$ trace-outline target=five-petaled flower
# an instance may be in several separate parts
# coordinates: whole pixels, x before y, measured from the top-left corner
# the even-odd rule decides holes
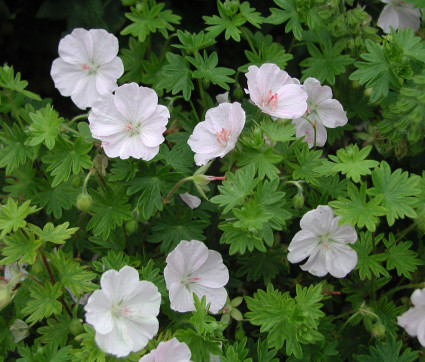
[[[311,149],[316,141],[316,146],[322,146],[326,143],[327,137],[327,132],[325,126],[329,128],[334,128],[345,125],[348,121],[346,114],[340,102],[332,98],[332,91],[330,87],[326,86],[322,86],[318,80],[310,77],[306,79],[302,87],[304,91],[308,94],[307,104],[308,108],[303,116],[292,121],[295,124],[297,137],[305,137],[304,139],[308,144]]]
[[[118,50],[118,40],[114,35],[107,32],[103,29],[94,29],[88,30],[77,28],[59,42],[59,57],[53,61],[51,69],[51,75],[56,87],[63,96],[71,96],[72,101],[81,109],[94,106],[93,105],[101,95],[110,94],[117,86],[116,80],[122,75],[124,70],[122,60],[117,56]]]
[[[391,26],[394,30],[401,29],[411,28],[415,31],[419,30],[420,25],[420,21],[421,13],[419,9],[415,9],[412,4],[406,3],[405,1],[395,0],[381,0],[382,2],[387,4],[383,9],[379,17],[377,25],[382,28],[385,33],[391,33]]]
[[[166,258],[167,265],[164,270],[164,275],[172,309],[181,312],[195,311],[193,296],[193,292],[200,298],[206,295],[206,302],[211,303],[209,311],[216,314],[226,303],[227,293],[224,287],[227,283],[229,279],[229,273],[227,268],[224,264],[220,253],[213,250],[209,250],[204,243],[196,240],[188,241],[182,240],[176,248]]]
[[[196,165],[200,166],[208,163],[208,161],[217,157],[223,157],[234,148],[240,134],[245,124],[245,113],[240,104],[236,102],[234,103],[222,103],[218,106],[210,109],[206,112],[205,121],[198,123],[188,141],[188,143],[195,155],[194,157]]]
[[[125,84],[116,89],[114,95],[108,94],[101,97],[94,105],[88,117],[93,137],[102,141],[102,145],[108,157],[118,157],[125,159],[132,157],[149,161],[159,152],[159,146],[164,140],[163,133],[166,129],[166,125],[170,116],[168,109],[162,105],[158,105],[158,99],[157,95],[153,89],[146,87],[140,87],[135,83]]]
[[[190,362],[191,352],[188,346],[185,343],[179,342],[175,337],[168,341],[159,343],[158,347],[150,352],[150,353],[142,357],[138,362]]]
[[[338,224],[340,217],[335,217],[331,207],[319,205],[315,210],[308,211],[301,219],[300,224],[302,230],[296,233],[291,242],[288,248],[288,260],[292,263],[297,263],[308,257],[307,261],[300,269],[307,271],[316,276],[325,276],[328,272],[333,276],[337,278],[343,278],[356,266],[358,258],[356,251],[351,248],[347,243],[355,243],[357,239],[357,235],[355,230],[352,226],[348,224],[340,226]]]
[[[397,318],[397,323],[406,330],[409,335],[413,337],[417,336],[418,339],[421,345],[425,347],[425,289],[417,289],[412,293],[411,300],[413,305],[414,306]]]
[[[95,340],[99,347],[106,352],[121,357],[143,349],[151,338],[157,333],[159,325],[156,317],[159,312],[161,297],[157,287],[149,281],[140,281],[137,270],[126,265],[119,272],[110,269],[103,274],[100,281],[101,289],[94,292],[90,297],[85,307],[86,315],[86,322],[92,325],[96,331]]]
[[[305,112],[307,108],[307,95],[301,87],[297,79],[290,77],[287,72],[283,71],[276,64],[266,63],[259,68],[253,65],[248,67],[248,73],[246,73],[248,88],[244,91],[250,95],[251,101],[260,108],[262,112],[270,115],[275,118],[291,119],[301,117]]]

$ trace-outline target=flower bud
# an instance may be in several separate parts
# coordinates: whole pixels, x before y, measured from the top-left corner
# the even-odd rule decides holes
[[[76,204],[78,209],[84,212],[86,212],[89,210],[92,203],[92,197],[87,193],[82,193],[78,196],[77,201],[77,203]]]
[[[230,17],[234,16],[238,10],[239,8],[239,0],[225,0],[224,4],[222,4],[222,6],[224,13]]]
[[[76,175],[74,175],[71,181],[71,183],[74,188],[79,188],[77,187],[81,186],[82,181],[80,176]]]
[[[237,84],[233,92],[233,97],[237,100],[241,100],[244,96],[244,92],[239,84]]]
[[[378,339],[382,339],[385,335],[386,330],[384,325],[380,322],[379,321],[372,325],[372,335],[373,337]]]
[[[125,229],[128,234],[131,234],[135,232],[138,228],[138,224],[137,220],[134,219],[129,221],[125,224]]]
[[[82,321],[83,320],[75,318],[70,322],[69,329],[70,333],[74,336],[76,336],[82,333],[83,332],[83,328]]]
[[[303,207],[304,205],[304,197],[302,193],[297,193],[293,198],[293,205],[295,209],[299,209]]]
[[[41,263],[37,262],[35,263],[31,266],[31,270],[32,274],[34,274],[38,275],[42,273],[44,269],[44,267]]]

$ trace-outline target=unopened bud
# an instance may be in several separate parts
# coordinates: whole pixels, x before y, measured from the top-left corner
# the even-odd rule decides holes
[[[80,176],[76,175],[74,175],[71,181],[71,183],[74,188],[79,188],[77,187],[81,186],[82,181]]]
[[[78,196],[77,201],[77,203],[76,204],[78,209],[84,212],[86,212],[89,210],[92,203],[92,197],[87,193],[82,193]]]
[[[384,325],[382,323],[378,322],[373,325],[372,326],[372,333],[373,337],[378,339],[382,339],[385,335],[386,330]]]
[[[233,92],[233,98],[235,98],[237,100],[241,100],[244,96],[244,92],[239,84],[235,87],[235,88]]]
[[[82,333],[83,332],[83,328],[82,321],[83,320],[75,318],[70,322],[69,329],[70,333],[74,336],[76,336]]]
[[[223,12],[224,10],[225,14],[231,17],[235,15],[239,8],[239,0],[225,0],[224,4],[222,4]]]
[[[303,207],[304,205],[304,197],[302,193],[297,193],[293,198],[293,205],[295,209],[299,209]]]
[[[138,224],[137,220],[134,219],[129,221],[125,224],[125,229],[128,234],[131,234],[135,232],[138,228]]]

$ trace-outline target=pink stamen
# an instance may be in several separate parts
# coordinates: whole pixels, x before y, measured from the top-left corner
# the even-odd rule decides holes
[[[220,181],[226,180],[225,176],[208,176],[206,177],[210,180],[222,180]]]
[[[133,130],[133,125],[132,127],[131,123],[129,123],[125,126],[125,130],[128,131]]]
[[[196,282],[202,280],[198,277],[192,277],[194,278],[189,278],[188,281],[191,282]]]
[[[328,242],[324,242],[323,245],[325,248],[326,249],[328,250],[329,248],[329,243]]]
[[[278,103],[278,97],[277,93],[272,94],[272,90],[269,90],[266,98],[261,97],[262,103],[261,105],[264,107],[265,106],[269,106],[269,107],[271,111],[274,111]]]
[[[120,310],[121,313],[126,314],[130,313],[130,310],[127,306],[121,309]]]
[[[216,132],[215,134],[217,137],[216,139],[218,143],[222,145],[222,147],[225,147],[230,138],[232,132],[225,129],[223,127],[220,132]]]
[[[83,65],[82,63],[82,68],[85,72],[86,71],[91,69],[90,66],[85,63]]]

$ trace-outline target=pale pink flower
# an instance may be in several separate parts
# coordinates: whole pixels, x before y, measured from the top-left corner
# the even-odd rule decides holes
[[[308,107],[303,116],[292,121],[295,124],[297,137],[304,137],[310,148],[314,146],[314,129],[312,124],[316,124],[316,146],[322,146],[326,143],[327,137],[327,132],[325,126],[329,128],[334,128],[345,125],[348,121],[346,114],[340,102],[332,98],[332,89],[328,86],[322,86],[318,80],[310,77],[306,79],[302,87],[308,95],[307,103]]]
[[[93,106],[97,99],[102,95],[111,93],[117,86],[116,80],[122,75],[124,70],[122,60],[117,56],[118,50],[118,40],[114,35],[107,32],[103,29],[94,29],[88,30],[77,28],[59,42],[59,57],[53,61],[51,69],[51,75],[56,87],[63,96],[71,96],[71,98],[78,108],[83,109]]]
[[[199,207],[201,203],[201,200],[196,196],[190,194],[186,192],[187,193],[179,194],[179,195],[183,202],[184,202],[192,209]]]
[[[108,94],[101,97],[94,105],[88,117],[90,129],[94,138],[101,140],[105,152],[108,157],[118,157],[125,159],[132,157],[149,161],[159,152],[159,146],[164,140],[163,133],[166,129],[166,125],[170,116],[168,109],[162,105],[158,105],[158,99],[157,95],[153,89],[146,87],[140,87],[135,83],[125,84],[116,89],[114,95]]]
[[[150,352],[150,353],[142,357],[138,362],[190,362],[191,352],[188,346],[185,343],[179,342],[175,337],[168,341],[159,343],[158,347]]]
[[[93,292],[84,308],[86,312],[86,322],[92,325],[96,331],[95,338],[96,343],[103,351],[120,357],[139,351],[145,347],[150,339],[157,333],[159,325],[156,317],[159,313],[161,297],[157,287],[149,281],[140,281],[137,270],[126,265],[118,272],[114,270],[109,270],[103,273],[100,281],[101,289]]]
[[[396,0],[380,0],[386,4],[381,13],[379,17],[377,25],[382,28],[385,33],[391,33],[391,26],[394,30],[401,29],[411,28],[415,31],[419,30],[420,25],[420,21],[421,13],[419,9],[415,9],[412,4],[409,4],[404,1]]]
[[[315,210],[308,211],[301,219],[300,224],[302,230],[296,233],[291,242],[288,248],[288,260],[292,263],[297,263],[308,257],[307,262],[300,268],[314,275],[322,277],[328,273],[337,278],[343,278],[356,266],[358,258],[356,251],[351,248],[347,243],[355,243],[357,239],[357,235],[355,230],[352,226],[348,224],[340,226],[338,224],[340,217],[335,217],[331,207],[319,205]]]
[[[414,337],[416,336],[421,344],[421,345],[425,347],[425,289],[417,289],[412,293],[411,300],[413,305],[414,306],[397,318],[398,325],[404,328],[410,336]]]
[[[262,112],[270,115],[274,118],[291,119],[301,117],[305,112],[307,108],[307,94],[302,90],[298,80],[289,76],[288,73],[280,69],[276,64],[266,63],[259,68],[253,65],[248,67],[248,73],[246,73],[248,88],[244,91],[250,95],[251,101],[260,108]]]
[[[245,113],[240,104],[236,102],[234,103],[223,103],[216,107],[210,109],[206,112],[205,121],[198,123],[188,141],[189,146],[195,154],[194,158],[197,166],[205,165],[208,161],[217,157],[223,157],[232,150],[233,150],[245,124]]]
[[[200,299],[206,295],[206,302],[211,304],[209,311],[216,314],[226,303],[227,293],[224,287],[227,283],[229,279],[228,269],[224,264],[220,253],[213,250],[209,250],[204,243],[196,240],[188,241],[182,240],[176,248],[166,258],[167,265],[164,270],[164,276],[169,295],[171,305],[171,309],[181,312],[195,311],[193,296],[194,292]]]

